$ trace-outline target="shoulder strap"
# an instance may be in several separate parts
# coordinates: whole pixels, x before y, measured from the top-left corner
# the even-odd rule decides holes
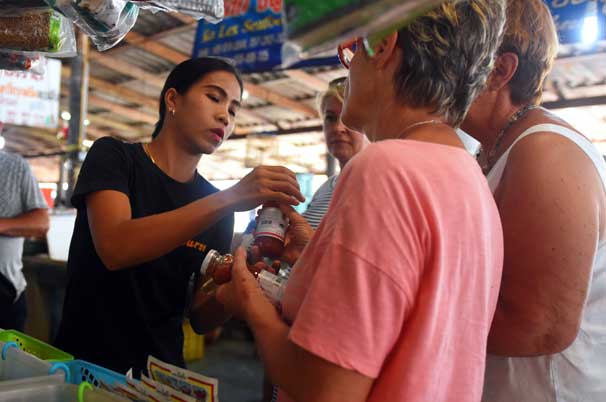
[[[552,133],[566,137],[577,145],[590,158],[599,174],[605,191],[606,191],[606,162],[603,157],[585,136],[564,126],[553,124],[540,124],[531,127],[518,137],[502,156],[499,159],[489,174],[489,176],[498,176],[498,182],[500,180],[510,152],[517,143],[528,136],[538,132],[545,132]]]

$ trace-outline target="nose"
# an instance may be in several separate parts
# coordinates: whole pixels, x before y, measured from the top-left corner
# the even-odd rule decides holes
[[[216,117],[217,120],[225,126],[228,126],[229,124],[229,112],[227,111],[221,110]]]
[[[340,134],[348,134],[349,132],[349,130],[344,124],[340,117],[337,124],[336,128],[335,126],[336,131]]]

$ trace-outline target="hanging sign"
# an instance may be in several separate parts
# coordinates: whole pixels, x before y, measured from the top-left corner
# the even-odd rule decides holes
[[[0,70],[0,122],[7,124],[53,129],[58,128],[59,114],[61,68],[61,62],[53,59],[43,59],[46,66],[44,74],[38,75],[28,72]]]
[[[282,14],[283,10],[283,0],[225,0],[225,18],[220,24],[214,24],[201,20],[198,26],[194,44],[193,57],[215,56],[233,59],[239,70],[246,73],[270,71],[281,66],[282,62],[281,52],[285,37]],[[337,57],[333,57],[306,61],[296,66],[338,64]]]
[[[558,33],[559,39],[561,44],[584,43],[590,43],[600,40],[606,39],[605,33],[606,13],[606,0],[545,0],[552,14]]]

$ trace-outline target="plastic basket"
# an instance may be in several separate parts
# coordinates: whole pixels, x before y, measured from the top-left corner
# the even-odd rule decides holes
[[[48,384],[28,387],[24,386],[17,387],[3,392],[0,399],[4,402],[128,402],[128,400],[101,390],[92,389],[91,384],[83,383],[79,386],[68,384]]]
[[[86,382],[96,387],[100,386],[101,382],[111,387],[112,387],[117,383],[126,385],[126,380],[125,376],[108,369],[96,365],[82,360],[74,360],[65,363],[70,372],[70,382],[77,385]]]
[[[5,343],[0,341],[0,380],[4,386],[11,381],[29,379],[36,377],[43,377],[56,375],[60,377],[62,383],[65,379],[70,380],[70,372],[66,365],[62,362],[51,362],[45,361],[22,350],[18,346],[15,342],[7,342]]]
[[[63,362],[73,360],[73,356],[41,341],[15,330],[6,330],[1,332],[0,333],[0,341],[5,342],[14,342],[18,345],[20,349],[37,357],[43,360],[51,362]]]
[[[188,320],[183,322],[183,328],[184,340],[183,349],[184,361],[189,362],[202,359],[204,355],[204,336],[196,334]]]

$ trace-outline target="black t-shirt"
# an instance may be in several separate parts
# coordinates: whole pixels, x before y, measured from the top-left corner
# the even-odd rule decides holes
[[[234,216],[230,214],[215,225],[164,256],[137,266],[116,271],[109,271],[100,259],[94,247],[88,222],[85,200],[87,194],[103,190],[117,190],[129,196],[133,219],[174,210],[218,191],[198,173],[190,183],[180,183],[169,177],[148,158],[140,144],[128,144],[106,137],[96,141],[88,153],[81,170],[72,200],[73,205],[77,208],[77,216],[68,259],[68,281],[62,319],[55,345],[76,357],[122,373],[132,367],[137,372],[144,369],[149,354],[171,364],[184,366],[182,322],[187,302],[187,292],[190,279],[198,271],[207,252],[213,248],[221,253],[229,252],[233,233]],[[129,242],[141,241],[133,237]]]

